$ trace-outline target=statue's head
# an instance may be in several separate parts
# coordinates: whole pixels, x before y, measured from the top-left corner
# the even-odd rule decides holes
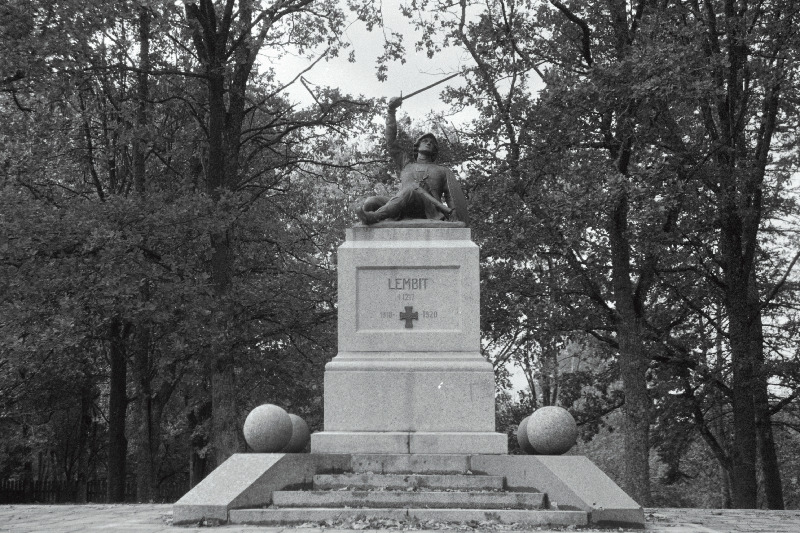
[[[432,133],[425,133],[416,140],[414,144],[414,159],[416,160],[419,152],[425,153],[431,161],[435,161],[437,157],[439,149],[438,145],[438,141]]]

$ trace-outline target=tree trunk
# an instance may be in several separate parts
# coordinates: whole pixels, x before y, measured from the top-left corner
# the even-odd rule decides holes
[[[547,371],[547,365],[544,360],[544,349],[542,355],[542,360],[540,360],[540,370],[539,387],[542,397],[542,406],[550,406],[551,392],[551,381]]]
[[[148,394],[142,394],[138,399],[139,422],[138,427],[140,440],[137,449],[137,501],[141,503],[157,502],[158,498],[158,488],[159,484],[158,471],[159,452],[161,441],[161,423],[164,407],[169,398],[169,391],[172,387],[171,383],[164,382],[157,393],[153,393],[152,387],[147,387]]]
[[[214,452],[214,463],[217,467],[233,454],[242,450],[242,444],[239,438],[238,417],[236,406],[236,386],[234,361],[228,346],[222,345],[211,367],[211,390],[212,408],[211,441]],[[226,114],[223,66],[218,62],[209,72],[208,86],[209,90],[209,154],[207,182],[207,189],[211,197],[218,200],[231,181],[235,180],[235,175],[229,175],[236,169],[229,169],[226,161],[229,155],[225,149]],[[233,258],[230,231],[216,231],[211,234],[212,257],[210,263],[211,280],[217,299],[217,318],[224,321],[225,309],[225,301],[232,282]]]
[[[649,454],[650,399],[647,390],[645,373],[648,367],[637,326],[626,324],[622,320],[618,327],[618,337],[620,345],[619,361],[625,399],[623,407],[624,453],[625,457],[623,472],[626,488],[629,494],[642,506],[651,506]]]
[[[646,374],[650,361],[646,354],[643,338],[643,303],[649,287],[647,279],[652,276],[652,259],[647,259],[639,268],[639,286],[635,287],[632,278],[634,267],[631,257],[631,244],[629,240],[629,202],[627,186],[628,170],[634,146],[637,100],[632,97],[626,104],[615,111],[617,124],[613,136],[620,144],[609,151],[616,170],[626,179],[614,196],[612,208],[607,219],[611,260],[611,274],[616,312],[616,325],[620,370],[625,398],[623,409],[623,441],[625,458],[623,472],[625,489],[642,507],[651,505],[649,454],[649,437],[651,402],[647,389]],[[614,49],[618,61],[623,62],[629,58],[631,41],[635,31],[629,27],[625,0],[613,0],[608,3],[615,40]],[[605,134],[612,135],[610,124]]]
[[[557,405],[559,380],[558,375],[558,353],[553,339],[549,337],[548,341],[541,341],[540,374],[540,386],[542,397],[542,405],[545,406]]]
[[[189,466],[189,489],[190,489],[197,485],[207,474],[208,461],[206,457],[202,457],[197,453],[197,449],[193,447],[190,449]]]
[[[78,451],[74,500],[77,503],[86,503],[89,473],[90,439],[90,434],[92,423],[92,415],[94,400],[94,384],[91,376],[87,373],[84,377],[84,382],[81,388],[80,407],[80,414],[78,428]]]
[[[649,454],[650,399],[647,390],[645,374],[648,366],[641,341],[638,320],[621,318],[618,324],[617,333],[619,344],[619,363],[625,398],[623,409],[623,430],[624,460],[623,474],[625,489],[641,506],[651,505]]]
[[[138,194],[143,195],[146,189],[145,172],[145,162],[146,158],[145,149],[146,144],[147,106],[149,87],[148,72],[150,68],[149,52],[150,36],[150,12],[148,6],[142,5],[139,11],[139,66],[137,96],[137,131],[134,137],[132,163],[133,171],[134,189]]]
[[[127,363],[125,347],[125,328],[119,318],[112,320],[110,335],[110,375],[109,384],[108,453],[107,486],[106,502],[111,503],[121,503],[125,501],[126,460],[127,456],[127,440],[125,435],[127,406],[128,402],[127,393]]]
[[[785,509],[779,463],[776,451],[770,416],[767,389],[767,382],[764,375],[759,375],[755,387],[755,400],[757,448],[761,462],[762,475],[764,482],[765,495],[767,508],[773,510],[781,510]]]
[[[151,328],[144,318],[136,326],[134,345],[135,381],[137,385],[137,438],[138,444],[136,448],[137,467],[136,480],[136,500],[141,503],[154,502],[157,496],[156,461],[160,431],[160,417],[153,417],[153,399],[152,380],[155,376],[151,370],[153,363],[150,350]],[[133,144],[133,160],[134,190],[143,198],[146,192],[146,156],[145,152],[149,85],[148,71],[150,67],[149,49],[150,43],[150,12],[148,6],[142,5],[139,9],[139,66],[137,96],[137,130]],[[149,301],[151,288],[149,280],[143,280],[140,285],[140,299],[143,304]]]
[[[138,402],[138,414],[139,420],[138,429],[140,433],[139,444],[136,455],[137,460],[136,479],[136,501],[139,503],[150,503],[154,502],[156,497],[155,484],[155,459],[152,452],[152,437],[150,433],[150,418],[151,414],[149,397],[145,397]]]
[[[215,466],[218,466],[235,453],[242,451],[236,401],[235,369],[232,358],[219,357],[217,361],[217,365],[212,376],[212,440]]]
[[[720,488],[721,508],[728,509],[732,508],[731,475],[731,467],[730,460],[723,461],[718,456],[720,477]],[[722,397],[714,403],[712,410],[713,418],[715,422],[716,438],[724,452],[728,449],[726,435],[728,434],[724,414],[725,410]],[[715,345],[716,362],[715,360],[715,373],[718,380],[724,381],[725,354],[723,345],[724,339],[721,333],[717,328],[716,332]],[[716,320],[721,324],[723,320],[723,314],[722,305],[717,306]],[[726,458],[729,459],[728,453]]]
[[[733,404],[734,436],[732,454],[732,479],[733,507],[738,508],[756,508],[757,500],[756,467],[755,463],[756,451],[755,412],[754,406],[753,367],[747,348],[747,324],[743,324],[741,319],[730,316],[730,328],[733,374]]]
[[[766,504],[768,509],[777,510],[784,510],[784,503],[781,476],[772,428],[768,392],[768,375],[764,365],[763,336],[760,308],[760,301],[754,275],[750,275],[749,293],[751,309],[754,316],[751,322],[751,344],[755,365],[754,376],[754,403],[757,451],[761,461],[761,467],[764,484]]]
[[[198,453],[208,445],[208,435],[201,428],[209,419],[211,411],[211,402],[208,400],[190,410],[187,415],[187,420],[189,432],[191,436],[189,455],[189,490],[196,485],[207,475],[209,466],[208,454],[202,454]]]
[[[726,306],[729,319],[732,368],[733,372],[732,383],[732,399],[734,434],[731,456],[732,462],[732,496],[734,508],[756,508],[757,504],[756,452],[756,436],[754,394],[754,363],[751,350],[751,329],[749,308],[747,298],[747,280],[737,280],[730,275],[727,280]]]
[[[758,91],[750,82],[749,54],[752,35],[747,34],[751,26],[745,22],[753,15],[747,12],[747,6],[740,10],[733,1],[724,3],[725,46],[728,62],[718,71],[724,78],[718,77],[718,87],[724,91],[717,103],[720,148],[716,154],[719,185],[717,191],[719,231],[719,251],[724,274],[724,302],[728,316],[732,371],[732,399],[734,434],[732,452],[732,498],[734,508],[755,508],[757,504],[757,482],[756,469],[757,443],[755,398],[758,379],[758,363],[763,349],[760,328],[760,313],[755,281],[755,259],[761,211],[763,182],[778,106],[779,85],[768,84],[765,91],[756,144],[753,151],[749,153],[745,130],[748,120],[743,119],[750,100]]]
[[[33,484],[34,480],[33,471],[33,465],[30,459],[26,461],[25,460],[22,480],[23,484],[23,502],[29,502],[33,501]],[[29,432],[29,428],[27,424],[23,422],[22,427],[22,434],[24,438],[28,437]],[[41,474],[42,466],[42,452],[38,451],[38,461],[40,472]],[[41,475],[37,478],[41,481],[45,476]]]
[[[158,501],[158,489],[159,453],[161,445],[161,423],[164,409],[181,377],[175,375],[174,361],[171,368],[161,369],[158,377],[153,369],[154,362],[150,345],[152,338],[152,330],[144,324],[138,333],[134,343],[134,365],[137,387],[137,444],[136,448],[137,466],[137,501],[143,503]],[[153,386],[156,379],[159,385]]]
[[[728,509],[732,508],[732,501],[730,477],[730,472],[724,466],[720,465],[719,468],[720,486],[721,508]]]
[[[136,450],[136,501],[140,503],[148,503],[155,500],[155,461],[154,452],[157,448],[156,440],[158,431],[153,432],[154,428],[152,402],[151,363],[149,351],[150,337],[150,331],[144,324],[140,324],[135,333],[133,346],[134,352],[133,356],[136,388],[136,430],[135,434]]]
[[[236,404],[236,384],[234,359],[227,344],[222,343],[211,367],[211,392],[212,408],[211,441],[214,452],[214,463],[217,467],[233,454],[242,450],[242,444],[239,438],[238,415]],[[229,232],[223,231],[211,234],[212,254],[210,265],[211,277],[217,299],[217,321],[224,321],[227,307],[225,302],[232,280],[233,254]],[[214,194],[219,195],[218,189]]]
[[[625,461],[623,471],[624,487],[628,494],[642,506],[649,506],[651,502],[649,458],[649,432],[651,403],[647,389],[646,372],[649,366],[642,339],[642,324],[630,275],[631,267],[630,250],[627,238],[627,219],[628,209],[627,192],[620,191],[609,219],[609,241],[612,257],[612,276],[614,296],[617,313],[617,336],[619,347],[619,363],[625,398],[623,409],[623,437]]]
[[[538,406],[537,390],[536,381],[529,354],[522,359],[523,365],[523,371],[530,390],[531,398],[531,406],[533,410],[537,410]]]
[[[733,439],[731,454],[731,481],[733,508],[757,508],[756,441],[755,406],[754,402],[756,362],[754,355],[754,345],[758,342],[753,337],[755,330],[753,321],[757,319],[759,312],[753,312],[752,290],[750,286],[754,265],[752,250],[753,241],[748,242],[744,229],[744,221],[738,207],[737,189],[744,187],[735,180],[740,173],[730,161],[723,160],[720,168],[723,178],[723,191],[719,208],[720,232],[719,246],[724,276],[724,304],[728,316],[732,374]]]

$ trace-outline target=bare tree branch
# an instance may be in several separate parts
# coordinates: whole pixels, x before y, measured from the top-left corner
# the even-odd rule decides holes
[[[551,4],[561,11],[569,20],[579,26],[582,32],[582,55],[588,66],[593,66],[593,60],[591,50],[591,29],[585,21],[570,11],[564,4],[557,0],[549,0]]]

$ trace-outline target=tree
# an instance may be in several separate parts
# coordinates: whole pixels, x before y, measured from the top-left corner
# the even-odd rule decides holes
[[[285,172],[298,163],[298,152],[288,141],[295,130],[343,122],[353,103],[332,92],[316,95],[319,110],[306,116],[290,114],[284,105],[275,107],[275,95],[268,95],[261,101],[249,101],[247,92],[258,53],[267,42],[273,47],[284,41],[302,43],[301,48],[307,49],[327,40],[340,29],[343,19],[334,2],[312,4],[311,0],[279,1],[263,7],[249,0],[221,2],[218,7],[209,0],[186,5],[186,14],[205,86],[207,117],[206,131],[208,147],[205,177],[206,191],[216,204],[228,193],[251,184],[243,156],[254,157],[243,152],[245,141],[262,143],[258,150],[275,150],[279,145],[288,148],[283,157],[276,151],[270,170]],[[218,464],[241,447],[235,398],[235,360],[232,352],[223,343],[209,362],[212,394],[212,442]],[[234,259],[232,227],[221,227],[210,234],[212,253],[209,266],[210,279],[223,310],[231,289]],[[248,117],[258,117],[259,123],[250,129],[245,122]]]

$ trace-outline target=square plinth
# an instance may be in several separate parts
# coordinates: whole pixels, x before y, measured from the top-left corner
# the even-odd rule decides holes
[[[479,287],[478,248],[470,239],[470,229],[449,227],[409,228],[398,227],[382,228],[356,227],[347,230],[347,241],[338,249],[338,339],[340,352],[374,351],[479,351]]]
[[[347,231],[347,240],[338,250],[339,313],[339,353],[325,368],[324,431],[311,437],[313,453],[346,453],[353,450],[369,453],[507,453],[507,436],[495,432],[494,381],[493,367],[480,353],[479,308],[479,254],[467,228],[448,225],[404,226],[400,224],[389,227],[355,227]]]

